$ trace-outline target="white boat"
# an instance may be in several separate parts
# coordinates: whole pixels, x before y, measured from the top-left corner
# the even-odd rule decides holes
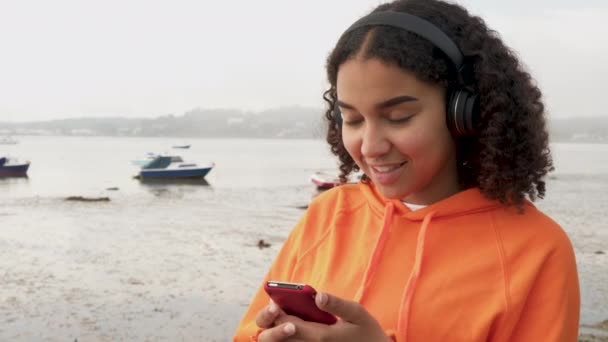
[[[141,179],[158,178],[168,179],[203,178],[208,174],[215,165],[214,163],[206,165],[200,165],[196,163],[186,162],[179,156],[157,156],[155,159],[142,166],[137,178]]]
[[[173,145],[172,148],[177,149],[188,149],[192,146],[189,144],[182,144],[180,145]]]
[[[148,152],[144,157],[137,159],[131,161],[131,162],[133,165],[141,167],[147,164],[160,155],[152,152]]]

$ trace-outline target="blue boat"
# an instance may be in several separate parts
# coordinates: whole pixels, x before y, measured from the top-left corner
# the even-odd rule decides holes
[[[19,163],[13,159],[10,159],[6,157],[0,157],[0,177],[23,177],[27,176],[27,172],[30,166],[30,162]]]
[[[196,178],[203,178],[211,171],[215,164],[206,165],[202,166],[195,163],[187,163],[179,156],[157,156],[157,157],[142,167],[137,177],[141,179],[160,178],[173,179]]]

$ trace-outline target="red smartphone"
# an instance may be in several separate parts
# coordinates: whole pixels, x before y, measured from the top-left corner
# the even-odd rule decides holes
[[[272,299],[283,311],[289,315],[296,316],[306,321],[321,323],[330,325],[337,322],[337,318],[333,315],[318,308],[314,299],[317,291],[312,287],[305,284],[270,281],[265,283],[265,290]]]

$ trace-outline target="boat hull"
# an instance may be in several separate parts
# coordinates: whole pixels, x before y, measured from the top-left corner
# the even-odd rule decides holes
[[[21,177],[26,176],[30,165],[29,163],[25,163],[27,164],[6,165],[0,166],[0,177]]]
[[[316,173],[310,177],[310,181],[317,186],[317,188],[321,190],[328,189],[329,189],[340,184],[340,182],[339,178],[333,178],[327,175],[320,173]]]
[[[212,168],[194,168],[190,169],[172,169],[168,170],[164,169],[155,169],[141,170],[139,174],[139,178],[143,179],[148,178],[161,178],[165,179],[188,178],[203,178],[210,172]]]

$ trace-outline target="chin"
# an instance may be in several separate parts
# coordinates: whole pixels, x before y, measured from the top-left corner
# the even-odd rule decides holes
[[[399,186],[386,186],[375,183],[378,190],[383,196],[389,199],[399,199],[399,200],[407,196],[408,192],[403,189],[398,187]]]

